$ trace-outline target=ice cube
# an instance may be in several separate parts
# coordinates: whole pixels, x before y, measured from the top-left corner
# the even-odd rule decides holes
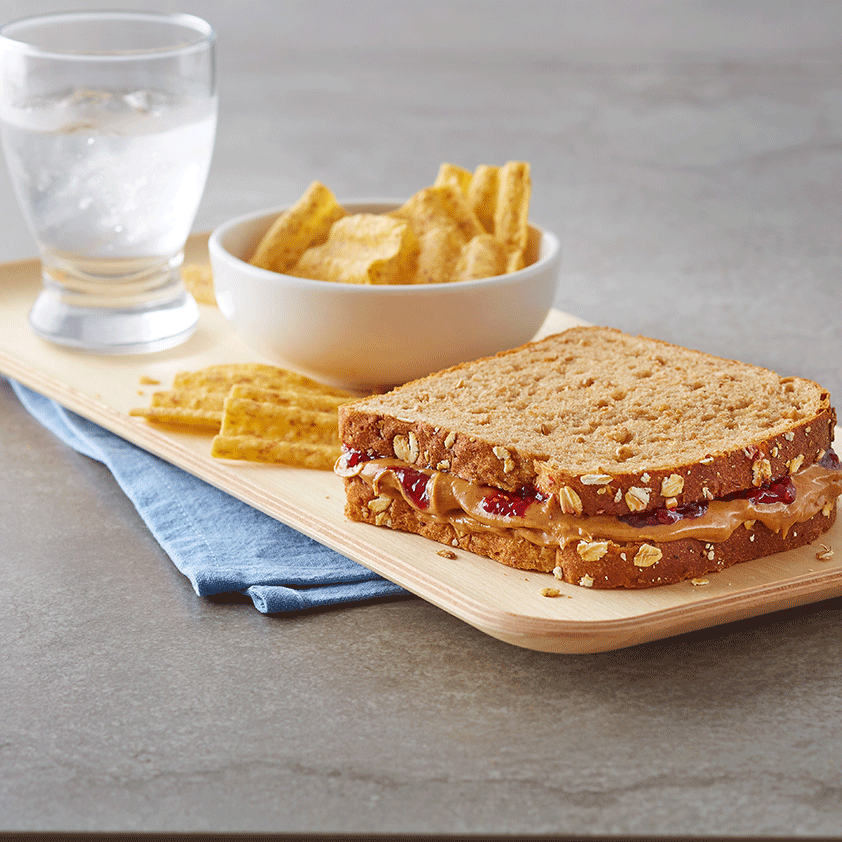
[[[155,114],[160,113],[162,109],[171,104],[172,98],[160,91],[144,90],[137,90],[123,95],[121,99],[124,103],[137,112],[144,114]]]

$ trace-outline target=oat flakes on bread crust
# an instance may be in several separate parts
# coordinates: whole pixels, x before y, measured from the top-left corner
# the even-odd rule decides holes
[[[345,511],[349,519],[418,534],[434,541],[481,555],[514,568],[552,572],[565,582],[600,589],[638,589],[677,583],[727,568],[735,564],[812,543],[834,524],[837,512],[836,503],[796,526],[786,534],[776,533],[757,522],[752,529],[737,528],[727,540],[714,544],[691,538],[667,542],[605,543],[605,547],[589,556],[585,542],[574,541],[563,547],[538,545],[521,538],[514,532],[457,530],[451,523],[426,517],[400,498],[392,499],[387,506],[370,505],[374,499],[371,488],[357,476],[345,480],[347,498]],[[656,555],[656,563],[650,563]]]
[[[384,457],[396,456],[417,465],[448,472],[469,481],[511,490],[531,485],[546,493],[559,494],[574,514],[625,514],[713,499],[775,479],[813,462],[831,446],[836,419],[827,392],[814,382],[798,378],[783,378],[766,369],[607,328],[581,326],[491,357],[459,365],[340,409],[340,437],[347,446]]]

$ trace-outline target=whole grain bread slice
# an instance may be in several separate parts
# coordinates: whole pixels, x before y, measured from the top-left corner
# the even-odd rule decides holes
[[[836,419],[828,392],[812,381],[778,375],[766,369],[603,327],[578,327],[493,356],[465,363],[340,408],[340,437],[346,448],[451,473],[469,481],[509,490],[532,486],[547,494],[558,494],[564,511],[575,514],[625,514],[713,499],[779,478],[815,461],[831,446]]]

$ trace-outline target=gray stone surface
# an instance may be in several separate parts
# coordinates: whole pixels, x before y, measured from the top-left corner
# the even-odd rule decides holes
[[[613,653],[576,657],[538,654],[496,642],[420,600],[400,600],[284,618],[260,616],[249,604],[196,599],[102,466],[72,452],[32,421],[5,385],[0,390],[0,503],[4,524],[0,598],[0,830],[294,831],[714,835],[837,835],[842,827],[840,648],[840,599]],[[467,166],[519,158],[533,163],[533,216],[559,233],[566,252],[557,305],[584,318],[815,378],[842,395],[842,318],[839,311],[842,199],[842,3],[479,2],[233,3],[203,0],[181,7],[209,18],[218,27],[221,112],[216,158],[196,228],[207,229],[236,213],[290,201],[315,177],[342,196],[404,196],[430,182],[443,159]],[[0,261],[35,253],[2,170]],[[36,9],[0,0],[0,18],[70,6],[47,0]]]

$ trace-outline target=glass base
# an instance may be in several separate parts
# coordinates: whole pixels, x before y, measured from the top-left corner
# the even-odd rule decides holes
[[[73,302],[73,296],[51,286],[45,286],[30,311],[29,320],[36,333],[45,340],[77,350],[109,355],[147,353],[169,349],[187,340],[195,330],[200,315],[193,297],[183,288],[169,301],[126,307],[98,307]]]

